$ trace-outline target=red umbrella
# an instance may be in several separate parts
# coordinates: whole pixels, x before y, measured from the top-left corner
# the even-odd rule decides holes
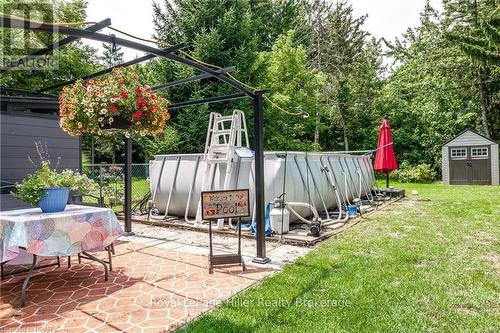
[[[377,147],[374,166],[374,170],[377,172],[386,174],[386,181],[387,189],[389,186],[389,173],[397,168],[397,163],[394,152],[392,136],[391,129],[389,124],[387,115],[386,115],[380,127],[380,132],[379,134]]]

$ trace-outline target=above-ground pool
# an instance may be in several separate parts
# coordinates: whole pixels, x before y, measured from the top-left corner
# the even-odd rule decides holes
[[[371,191],[375,181],[370,157],[329,152],[308,153],[302,152],[264,152],[264,169],[265,199],[267,203],[286,192],[285,201],[307,203],[314,207],[321,215],[334,210],[338,205],[364,196]],[[196,217],[207,165],[202,154],[173,154],[171,155],[157,155],[150,163],[150,184],[154,205],[161,215],[182,217],[188,222]],[[253,154],[246,148],[237,148],[232,163],[229,163],[231,170],[226,189],[250,189],[250,204],[252,216],[254,211],[254,189]],[[227,163],[218,163],[213,169],[212,183],[202,190],[217,190],[224,189]],[[299,207],[295,210],[300,214],[306,216],[310,215],[310,209],[306,207]]]

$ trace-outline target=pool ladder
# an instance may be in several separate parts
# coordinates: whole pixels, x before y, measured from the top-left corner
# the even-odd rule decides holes
[[[245,147],[249,148],[249,141],[244,111],[234,110],[232,115],[224,116],[219,113],[212,112],[210,116],[204,153],[204,159],[206,163],[206,167],[202,184],[202,191],[216,190],[225,190],[229,189],[233,167],[235,152],[235,147]],[[224,177],[224,182],[221,188],[214,188],[214,181],[217,168],[221,170],[221,165],[225,166],[224,175],[220,175]],[[201,200],[197,209],[196,222],[201,222],[202,218],[201,213]],[[224,219],[219,219],[217,224],[219,229],[224,228]]]

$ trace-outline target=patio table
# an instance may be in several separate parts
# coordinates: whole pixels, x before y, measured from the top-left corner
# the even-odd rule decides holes
[[[36,270],[37,256],[54,257],[77,255],[83,254],[85,258],[101,263],[105,270],[105,280],[107,280],[108,270],[107,263],[88,253],[102,251],[109,247],[119,236],[123,234],[123,230],[112,210],[108,208],[93,207],[77,205],[68,205],[63,212],[49,213],[43,213],[37,208],[0,212],[0,262],[3,264],[14,259],[20,255],[23,250],[34,257],[23,284],[22,291],[22,306],[24,306],[27,285],[34,269]]]

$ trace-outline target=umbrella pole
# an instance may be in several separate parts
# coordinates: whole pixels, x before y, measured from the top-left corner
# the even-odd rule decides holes
[[[386,172],[386,188],[389,188],[389,172]]]

